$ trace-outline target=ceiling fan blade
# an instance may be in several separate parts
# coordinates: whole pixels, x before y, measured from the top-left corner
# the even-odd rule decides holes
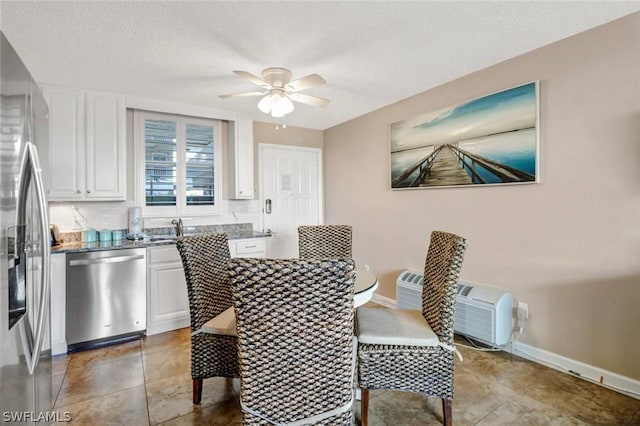
[[[244,97],[259,96],[264,95],[268,93],[268,91],[264,91],[266,92],[251,92],[241,93],[227,94],[219,95],[219,97],[225,99],[223,98],[240,97]]]
[[[246,71],[238,70],[234,70],[233,73],[252,82],[257,85],[266,89],[267,89],[271,88],[270,84],[258,77]]]
[[[294,101],[314,106],[323,107],[329,104],[330,101],[326,99],[314,96],[307,95],[298,93],[290,93],[292,94],[287,94],[292,101]]]
[[[290,91],[295,92],[309,88],[321,85],[326,84],[326,81],[320,75],[316,74],[312,74],[293,81],[285,85],[286,89]]]

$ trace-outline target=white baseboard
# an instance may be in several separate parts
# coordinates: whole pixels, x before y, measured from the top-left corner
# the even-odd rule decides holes
[[[157,321],[152,322],[154,323],[147,322],[146,335],[148,336],[178,329],[188,327],[190,326],[190,317],[184,318],[179,318],[167,320]]]
[[[51,348],[52,354],[53,355],[67,354],[67,344],[66,339],[62,341],[56,342],[52,342]]]
[[[519,342],[515,342],[512,346],[512,353],[535,362],[565,373],[572,374],[583,379],[597,384],[632,397],[636,399],[640,399],[640,381],[590,365],[547,351]],[[375,294],[371,301],[390,308],[396,308],[396,300]]]
[[[512,345],[512,353],[522,357],[557,370],[568,373],[632,397],[636,399],[640,399],[640,381],[590,365],[550,352],[523,343],[517,342]]]
[[[371,301],[373,302],[389,308],[395,309],[397,305],[396,304],[396,300],[379,295],[375,293],[374,293],[373,297]]]

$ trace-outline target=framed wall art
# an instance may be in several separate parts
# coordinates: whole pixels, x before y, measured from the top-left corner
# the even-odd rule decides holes
[[[539,110],[538,81],[525,84],[464,102],[448,107],[428,112],[391,124],[390,133],[391,189],[400,189],[528,183],[539,183],[539,149],[538,122]]]

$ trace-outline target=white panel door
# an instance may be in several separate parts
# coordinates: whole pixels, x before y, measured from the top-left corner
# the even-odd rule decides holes
[[[273,233],[268,246],[267,256],[274,258],[293,258],[298,257],[297,228],[301,225],[314,225],[322,223],[322,175],[321,150],[316,148],[305,148],[281,145],[260,144],[260,197],[262,204],[263,231]]]

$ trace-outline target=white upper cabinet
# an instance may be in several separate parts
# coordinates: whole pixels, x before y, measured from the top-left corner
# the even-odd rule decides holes
[[[124,96],[92,92],[86,92],[86,154],[87,162],[86,179],[86,189],[87,197],[92,198],[122,200],[126,199],[126,109]]]
[[[126,109],[124,96],[111,94],[48,86],[43,86],[43,93],[49,106],[49,139],[48,154],[45,160],[45,172],[49,175],[45,182],[48,198],[53,201],[86,200],[126,200]]]
[[[253,155],[254,151],[253,130],[253,122],[250,118],[240,115],[235,122],[230,122],[229,133],[229,172],[228,176],[229,186],[229,199],[254,199],[254,160]]]
[[[58,89],[43,87],[43,94],[49,106],[49,134],[48,157],[40,159],[45,165],[44,170],[48,176],[44,181],[49,199],[80,199],[84,197],[85,179],[85,162],[77,160],[84,158],[85,147],[84,138],[85,113],[83,92],[64,89]]]

